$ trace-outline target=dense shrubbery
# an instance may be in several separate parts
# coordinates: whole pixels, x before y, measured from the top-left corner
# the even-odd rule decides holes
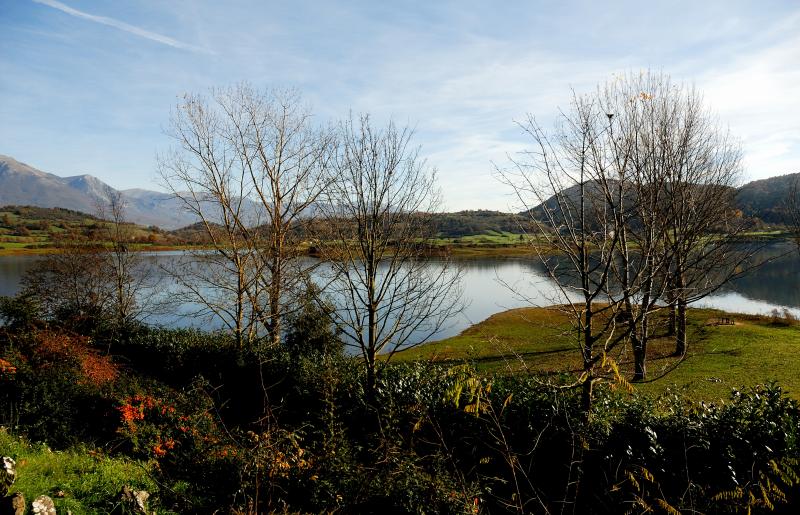
[[[284,348],[240,350],[228,336],[191,330],[137,329],[114,341],[111,356],[106,356],[108,342],[23,322],[4,332],[0,357],[10,365],[2,370],[0,409],[5,427],[58,448],[86,445],[148,464],[150,487],[164,509],[200,514],[229,509],[240,512],[299,511],[482,513],[560,511],[565,502],[577,513],[668,512],[672,509],[718,512],[766,511],[784,506],[798,495],[800,408],[775,385],[734,393],[729,403],[713,405],[696,404],[675,391],[656,400],[598,389],[594,412],[586,419],[576,391],[544,385],[536,377],[480,377],[467,365],[447,367],[428,363],[389,366],[381,374],[373,406],[365,403],[363,368],[333,345],[327,325],[313,321],[313,311],[296,316]]]

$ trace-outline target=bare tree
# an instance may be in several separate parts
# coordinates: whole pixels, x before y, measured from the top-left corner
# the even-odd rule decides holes
[[[157,310],[157,296],[155,291],[158,284],[157,278],[141,254],[130,247],[134,240],[133,226],[126,219],[126,202],[122,193],[107,186],[102,198],[96,199],[96,214],[103,222],[97,235],[103,248],[100,255],[104,272],[108,282],[109,293],[111,300],[111,318],[116,331],[123,330],[136,321],[141,321]]]
[[[666,189],[670,186],[670,161],[664,157],[669,154],[673,133],[683,114],[680,92],[664,74],[650,72],[620,77],[602,86],[597,92],[597,98],[608,119],[608,138],[604,150],[609,156],[616,175],[617,190],[621,191],[615,227],[619,234],[618,259],[613,263],[614,277],[620,284],[619,294],[622,305],[622,318],[627,324],[627,337],[630,341],[634,360],[634,381],[646,378],[647,345],[651,334],[651,315],[662,308],[661,302],[667,293],[669,283],[666,278],[670,257],[666,240],[670,220],[664,209],[667,199]]]
[[[662,141],[658,147],[657,159],[665,174],[663,207],[658,213],[665,221],[664,250],[669,257],[668,289],[667,300],[676,306],[675,328],[676,346],[675,355],[684,355],[687,347],[687,305],[706,297],[759,263],[752,260],[764,244],[743,243],[741,236],[752,225],[735,206],[736,187],[741,177],[741,150],[739,144],[727,130],[721,128],[713,116],[703,104],[702,96],[692,88],[675,86],[666,93],[675,116],[663,121]]]
[[[419,156],[419,149],[411,146],[412,130],[390,123],[383,129],[376,128],[368,115],[342,122],[339,130],[338,148],[332,163],[333,179],[320,205],[325,219],[318,225],[321,232],[320,252],[326,259],[329,273],[327,290],[337,307],[332,315],[348,344],[358,349],[365,362],[367,395],[373,394],[381,364],[385,364],[398,349],[421,343],[440,331],[447,320],[461,309],[460,270],[446,255],[431,261],[425,258],[429,252],[429,239],[434,236],[429,217],[440,205],[434,173]],[[387,358],[379,362],[377,358],[382,352]]]
[[[718,128],[695,91],[672,83],[665,74],[649,72],[615,78],[590,95],[573,97],[572,109],[563,115],[553,134],[546,133],[530,116],[523,128],[533,139],[536,149],[514,160],[511,170],[499,170],[502,180],[512,185],[549,248],[567,259],[554,260],[547,253],[542,256],[550,275],[559,285],[579,333],[585,378],[592,379],[594,363],[606,360],[607,353],[621,341],[630,341],[634,357],[634,379],[645,379],[647,346],[651,333],[651,315],[668,303],[677,305],[678,353],[685,353],[686,305],[707,296],[738,275],[757,249],[742,244],[739,238],[747,223],[732,206],[741,153],[728,134]],[[585,406],[590,402],[591,386],[584,382]],[[594,329],[595,314],[604,313],[602,325]],[[604,346],[593,350],[598,341]],[[575,292],[581,301],[573,301]]]
[[[34,298],[45,318],[69,324],[78,327],[88,324],[92,328],[105,319],[112,310],[113,300],[109,286],[110,282],[110,275],[105,265],[104,248],[76,232],[58,235],[54,238],[55,252],[48,254],[38,261],[25,275],[22,280],[22,295]]]
[[[167,187],[200,222],[211,242],[212,253],[192,255],[191,280],[178,279],[206,313],[215,315],[232,330],[240,342],[251,341],[265,331],[271,344],[280,343],[283,320],[287,314],[289,293],[296,289],[309,264],[299,259],[304,225],[327,181],[326,169],[331,143],[330,133],[313,127],[310,112],[305,108],[296,92],[273,90],[260,93],[247,85],[238,86],[212,92],[210,99],[194,95],[185,97],[173,114],[170,133],[176,143],[176,149],[160,159],[160,174]]]
[[[92,230],[82,234],[74,231],[56,236],[56,252],[48,255],[38,262],[23,280],[24,294],[32,296],[38,300],[47,318],[78,324],[84,321],[92,325],[87,329],[108,328],[117,334],[144,320],[158,308],[154,294],[157,284],[154,275],[140,253],[128,248],[134,239],[133,226],[125,220],[125,201],[121,193],[109,187],[96,199],[96,214],[98,218]]]
[[[506,169],[497,168],[500,179],[512,187],[538,233],[536,249],[547,273],[557,286],[561,294],[559,299],[554,299],[572,320],[576,333],[576,344],[582,358],[583,372],[578,382],[582,389],[583,408],[587,414],[591,408],[594,385],[598,379],[595,367],[606,362],[610,352],[622,341],[617,332],[617,318],[621,305],[612,288],[611,276],[621,242],[618,225],[623,218],[626,195],[613,154],[608,153],[609,119],[595,98],[573,95],[570,112],[564,112],[553,133],[549,135],[531,115],[520,126],[533,141],[534,148],[510,159],[512,167]]]

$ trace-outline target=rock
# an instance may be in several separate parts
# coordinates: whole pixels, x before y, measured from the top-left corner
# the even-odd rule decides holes
[[[147,501],[150,495],[147,491],[141,490],[133,490],[127,486],[123,486],[120,496],[121,501],[125,504],[128,510],[132,513],[146,515],[148,514],[147,507]]]
[[[32,513],[35,515],[56,515],[56,511],[53,500],[49,497],[45,495],[41,495],[35,499],[32,504]]]
[[[23,494],[18,492],[12,496],[12,500],[11,502],[14,515],[25,515],[26,505],[25,500]]]
[[[2,465],[0,465],[0,495],[6,495],[16,479],[16,462],[10,457],[2,457]]]
[[[11,496],[0,498],[0,515],[24,515],[26,507],[24,497],[21,493],[17,492]]]

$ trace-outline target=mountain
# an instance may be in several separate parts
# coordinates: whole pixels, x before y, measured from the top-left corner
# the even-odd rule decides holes
[[[26,205],[49,208],[58,207],[88,213],[96,212],[97,200],[106,198],[107,184],[92,175],[82,175],[63,177],[41,171],[7,156],[0,155],[0,205]],[[140,189],[121,190],[127,205],[126,217],[132,222],[144,225],[154,225],[166,229],[173,229],[194,223],[197,219],[181,209],[180,201],[165,193]]]

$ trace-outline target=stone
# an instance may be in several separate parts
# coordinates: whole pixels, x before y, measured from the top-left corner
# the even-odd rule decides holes
[[[56,515],[56,509],[53,500],[49,496],[41,495],[35,499],[32,504],[32,513],[35,515]]]
[[[124,485],[121,491],[120,498],[130,512],[135,514],[148,515],[147,505],[147,501],[151,495],[147,491],[141,490],[134,490]]]
[[[11,487],[14,483],[16,478],[16,462],[10,457],[3,457],[0,467],[0,495],[6,495]]]
[[[26,505],[25,500],[23,494],[17,491],[12,497],[11,505],[13,510],[14,515],[25,515]]]

